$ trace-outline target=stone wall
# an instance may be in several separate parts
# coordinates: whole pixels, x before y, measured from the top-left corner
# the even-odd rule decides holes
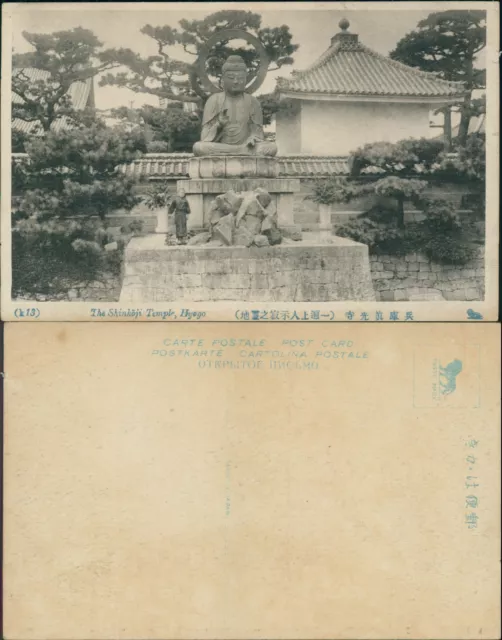
[[[429,260],[426,256],[419,254],[412,254],[402,257],[379,255],[370,256],[371,273],[377,301],[387,301],[424,300],[429,301],[454,300],[463,301],[484,300],[484,251],[480,248],[475,258],[464,266],[439,264]]]
[[[331,245],[305,244],[301,242],[262,248],[182,246],[173,247],[164,245],[162,235],[133,238],[126,249],[124,282],[120,302],[136,304],[179,300],[202,301],[242,301],[271,302],[359,300],[375,300],[371,280],[367,246],[342,238],[334,238]]]

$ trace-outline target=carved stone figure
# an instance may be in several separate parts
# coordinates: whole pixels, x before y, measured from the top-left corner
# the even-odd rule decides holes
[[[277,212],[271,196],[265,189],[257,188],[252,191],[241,192],[237,193],[231,190],[216,197],[212,204],[209,217],[210,231],[199,234],[190,240],[188,244],[206,244],[225,246],[256,246],[263,247],[281,243],[282,235],[277,226]]]
[[[276,143],[264,140],[263,125],[263,116],[261,106],[257,98],[246,92],[247,68],[245,63],[239,55],[230,55],[223,65],[222,70],[223,92],[211,94],[204,107],[201,141],[195,143],[193,150],[195,156],[224,155],[252,155],[275,156],[277,152]]]

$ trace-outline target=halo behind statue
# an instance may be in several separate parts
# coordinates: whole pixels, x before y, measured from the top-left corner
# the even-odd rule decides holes
[[[265,80],[269,64],[269,60],[265,48],[258,38],[247,32],[239,29],[224,29],[213,34],[203,45],[190,77],[193,90],[199,95],[203,96],[214,93],[221,92],[221,88],[210,80],[205,67],[207,61],[210,56],[212,47],[221,42],[233,39],[245,40],[249,44],[253,46],[258,54],[259,58],[259,64],[257,73],[250,85],[246,87],[246,93],[254,93],[262,84]],[[206,94],[202,93],[204,89]]]

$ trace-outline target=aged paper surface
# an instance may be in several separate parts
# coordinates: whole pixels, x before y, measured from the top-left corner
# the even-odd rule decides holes
[[[494,639],[499,633],[500,434],[499,371],[500,327],[490,324],[261,326],[228,324],[116,325],[42,323],[37,325],[6,325],[6,382],[4,584],[5,637],[11,640],[105,640],[185,638]]]
[[[274,193],[280,228],[303,232],[301,242],[285,236],[282,245],[242,247],[214,246],[177,247],[163,241],[170,228],[165,205],[153,213],[144,206],[135,218],[111,207],[106,213],[107,228],[96,231],[96,238],[108,237],[109,252],[120,252],[120,242],[126,243],[121,272],[73,273],[83,248],[66,247],[76,261],[50,270],[43,257],[37,259],[40,243],[33,239],[33,250],[21,249],[35,231],[19,218],[11,164],[22,168],[26,154],[11,148],[13,97],[11,89],[13,74],[12,53],[25,53],[31,49],[22,34],[84,28],[96,33],[104,49],[129,47],[135,55],[157,56],[157,43],[139,31],[146,24],[180,30],[179,19],[200,20],[217,11],[230,9],[228,3],[60,3],[10,3],[3,6],[2,115],[2,273],[1,312],[3,320],[56,321],[152,321],[192,319],[246,321],[254,310],[264,313],[269,319],[292,320],[305,316],[336,321],[397,320],[497,320],[498,288],[499,3],[492,2],[232,3],[232,10],[258,11],[266,28],[287,25],[298,47],[293,65],[270,71],[257,95],[273,91],[278,76],[291,79],[291,71],[301,72],[319,64],[341,37],[348,36],[348,62],[339,63],[346,86],[337,86],[337,74],[328,70],[308,92],[283,92],[282,98],[303,104],[301,120],[266,132],[277,141],[280,185]],[[486,45],[477,53],[476,69],[486,68],[486,88],[477,92],[486,96],[486,112],[472,121],[472,130],[486,137],[486,206],[461,204],[462,183],[455,186],[456,207],[468,222],[479,226],[475,241],[468,240],[464,251],[474,250],[467,263],[438,263],[418,246],[417,253],[385,259],[369,253],[364,240],[337,236],[340,220],[356,210],[339,205],[326,214],[304,199],[315,176],[346,175],[339,167],[363,144],[423,137],[430,139],[442,136],[437,110],[456,101],[440,88],[424,89],[411,67],[406,72],[388,57],[399,40],[431,13],[450,10],[486,12]],[[226,167],[220,191],[207,184],[212,178],[193,179],[190,148],[181,153],[148,153],[136,163],[120,165],[127,175],[140,174],[151,186],[164,181],[171,195],[183,187],[191,204],[188,228],[194,232],[209,228],[207,187],[214,197],[231,186]],[[157,107],[167,104],[163,97],[100,85],[104,70],[95,77],[93,98],[99,117],[109,118],[114,108],[140,108],[144,102]],[[362,62],[352,61],[350,49],[359,42],[373,51]],[[101,252],[105,261],[114,259],[87,237],[89,255]],[[138,237],[128,237],[130,221],[145,223]],[[80,221],[83,207],[75,205],[65,216]],[[447,252],[439,238],[431,237],[438,253]],[[20,240],[14,252],[11,239],[15,225]],[[323,216],[328,215],[329,239],[324,238]],[[193,63],[195,59],[181,52],[181,61]],[[159,85],[143,78],[149,91]],[[246,189],[268,182],[261,178]],[[231,187],[242,192],[238,178]],[[458,129],[458,110],[451,125]],[[440,183],[439,194],[451,189]],[[399,73],[413,80],[409,86]]]

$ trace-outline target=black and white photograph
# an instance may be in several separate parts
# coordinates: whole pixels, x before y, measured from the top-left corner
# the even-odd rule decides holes
[[[77,3],[10,3],[3,8],[2,174],[2,319],[56,320],[155,319],[147,310],[172,310],[174,317],[191,308],[198,319],[251,320],[260,309],[276,315],[266,319],[355,320],[496,320],[498,302],[498,5],[494,3],[246,3]]]

